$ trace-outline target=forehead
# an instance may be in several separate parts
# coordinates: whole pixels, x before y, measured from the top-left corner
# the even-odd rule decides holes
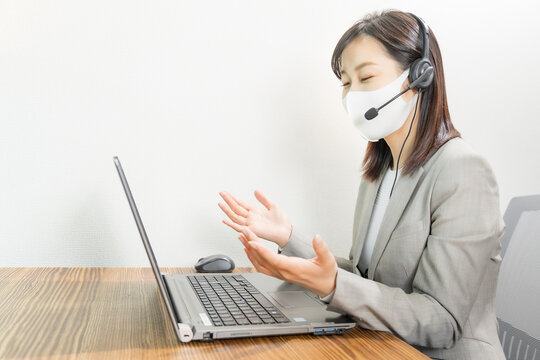
[[[364,34],[351,41],[345,48],[342,53],[342,66],[341,71],[349,75],[354,72],[355,67],[364,63],[373,63],[377,66],[387,68],[394,68],[399,69],[399,63],[390,56],[384,47],[383,44],[373,37]]]

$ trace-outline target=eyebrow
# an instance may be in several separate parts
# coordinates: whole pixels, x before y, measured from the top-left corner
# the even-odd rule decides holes
[[[356,66],[354,70],[355,72],[362,68],[363,67],[369,65],[376,65],[376,63],[372,62],[365,62]],[[340,71],[341,75],[345,74],[347,73],[343,70]]]

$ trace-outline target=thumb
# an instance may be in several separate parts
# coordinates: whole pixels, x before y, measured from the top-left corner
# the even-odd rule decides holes
[[[271,210],[272,206],[273,208],[273,203],[259,190],[255,190],[254,194],[257,199],[260,203],[264,205],[267,210]]]
[[[322,262],[325,262],[332,258],[333,256],[329,249],[327,245],[324,241],[321,236],[317,234],[313,239],[313,247],[318,259]]]

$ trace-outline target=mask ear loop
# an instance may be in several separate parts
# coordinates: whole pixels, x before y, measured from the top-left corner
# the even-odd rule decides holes
[[[416,115],[420,96],[420,91],[416,100],[415,109],[411,123],[409,130],[405,139],[402,145],[398,158],[396,166],[396,173],[390,194],[390,198],[392,195],[393,189],[397,179],[399,168],[399,162],[402,151],[411,131]]]

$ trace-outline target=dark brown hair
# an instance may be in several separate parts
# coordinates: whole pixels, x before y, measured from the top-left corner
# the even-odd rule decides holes
[[[420,113],[415,120],[416,136],[412,152],[406,160],[403,169],[402,175],[407,175],[412,173],[425,163],[439,148],[450,139],[461,136],[452,124],[449,112],[446,93],[442,58],[435,34],[429,29],[429,57],[434,69],[434,79],[432,85],[422,93],[421,105],[419,109]],[[351,41],[362,35],[369,35],[381,43],[389,54],[393,58],[406,70],[414,61],[422,56],[423,44],[421,29],[416,19],[409,14],[398,10],[385,10],[379,13],[375,12],[367,15],[362,19],[358,21],[346,31],[338,42],[332,55],[331,66],[335,75],[341,80],[342,61],[341,56],[343,51]],[[363,161],[363,177],[371,181],[375,181],[387,166],[393,166],[393,159],[389,146],[383,138],[376,142],[369,142]]]

